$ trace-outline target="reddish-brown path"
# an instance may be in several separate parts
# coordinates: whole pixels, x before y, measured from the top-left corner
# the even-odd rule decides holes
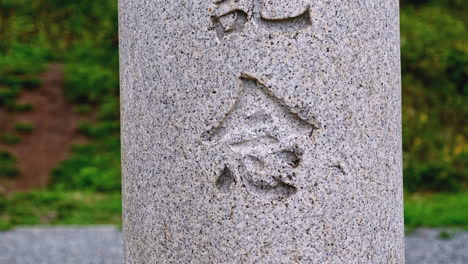
[[[62,161],[68,156],[71,144],[76,143],[81,143],[85,140],[77,134],[76,129],[79,122],[79,116],[73,110],[73,106],[66,101],[63,92],[63,73],[61,64],[51,64],[41,77],[42,81],[41,87],[37,90],[23,92],[18,100],[19,103],[30,103],[34,106],[32,111],[23,113],[0,113],[0,132],[14,132],[14,125],[19,122],[32,124],[35,128],[30,135],[21,135],[21,142],[13,146],[9,146],[0,144],[0,149],[11,152],[17,159],[17,166],[20,171],[20,175],[12,182],[3,182],[0,192],[10,192],[14,190],[40,189],[47,186],[51,171]]]

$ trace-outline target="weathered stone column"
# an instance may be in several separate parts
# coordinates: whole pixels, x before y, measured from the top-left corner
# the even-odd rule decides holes
[[[399,8],[397,0],[341,1],[309,0],[206,0],[192,1],[120,0],[120,16],[124,230],[125,263],[404,263],[403,241],[399,29]]]

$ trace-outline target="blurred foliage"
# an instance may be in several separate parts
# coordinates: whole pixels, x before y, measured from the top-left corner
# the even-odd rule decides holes
[[[14,129],[15,127],[15,131],[19,133],[30,133],[34,130],[34,126],[32,124],[28,123],[16,123]]]
[[[118,39],[116,22],[117,20],[117,1],[111,0],[103,0],[99,1],[87,0],[64,1],[60,0],[0,0],[0,34],[2,38],[0,49],[8,52],[11,48],[11,43],[25,43],[34,44],[46,50],[53,51],[49,53],[50,57],[55,59],[64,57],[68,51],[72,50],[76,46],[90,45],[94,48],[102,49],[115,47]]]
[[[404,159],[405,188],[409,191],[454,191],[461,190],[467,187],[468,179],[468,153],[466,117],[468,113],[467,101],[468,83],[468,34],[465,21],[467,17],[458,16],[467,12],[468,8],[462,1],[447,1],[452,3],[447,6],[445,1],[417,1],[405,1],[401,15],[402,45],[403,99]]]
[[[16,103],[16,102],[11,106],[7,108],[13,111],[20,112],[25,112],[32,111],[34,108],[32,104],[30,103]]]
[[[13,134],[5,133],[7,134],[0,135],[0,142],[1,142],[8,145],[15,145],[20,143],[21,141],[21,137],[17,135]]]
[[[19,173],[18,169],[16,167],[16,158],[14,157],[9,153],[4,151],[0,151],[0,178],[4,177],[11,178],[16,177]]]
[[[74,146],[72,151],[73,155],[61,164],[58,168],[53,171],[51,180],[52,184],[51,188],[61,190],[89,190],[101,192],[120,191],[120,157],[118,154],[120,150],[120,141],[118,137],[114,137],[109,140],[104,140],[101,144],[95,143],[86,145]]]
[[[116,89],[118,86],[118,79],[116,75],[112,70],[100,65],[72,64],[68,64],[65,69],[66,79],[65,85],[67,88],[65,92],[66,97],[71,101],[75,103],[93,103],[102,102],[107,96],[111,95],[118,96]]]
[[[74,111],[75,112],[81,115],[85,115],[91,112],[92,110],[91,106],[86,104],[81,104],[83,105],[79,105],[75,106]]]
[[[29,47],[28,45],[15,43],[11,45],[8,54],[4,50],[0,50],[0,108],[4,108],[8,110],[16,111],[17,109],[16,101],[22,89],[32,89],[40,86],[40,80],[37,75],[44,70],[44,64],[47,59],[47,54],[44,53],[42,49],[35,47]],[[0,42],[4,42],[3,38]]]
[[[77,104],[77,112],[94,115],[92,123],[80,125],[79,131],[90,139],[90,143],[73,147],[71,156],[59,165],[52,173],[50,184],[47,191],[38,191],[0,196],[0,229],[16,225],[47,224],[78,224],[120,223],[120,161],[118,61],[117,0],[89,0],[63,1],[55,0],[0,0],[0,107],[10,111],[23,111],[34,110],[31,105],[26,103],[20,104],[16,101],[23,89],[36,87],[40,84],[38,76],[45,68],[46,62],[59,61],[64,64],[65,78],[64,94],[68,100]],[[15,159],[11,154],[4,152],[11,160],[0,164],[0,174],[14,174]],[[17,124],[14,129],[19,132],[25,132],[33,129],[29,126]]]

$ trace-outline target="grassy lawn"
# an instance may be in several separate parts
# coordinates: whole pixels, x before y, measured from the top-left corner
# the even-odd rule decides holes
[[[453,227],[462,228],[468,231],[468,192],[463,192],[461,193],[446,193],[424,194],[409,194],[405,195],[405,221],[406,227],[410,230],[419,227]]]
[[[42,192],[32,192],[18,193],[6,198],[0,196],[0,230],[10,229],[15,226],[48,225],[91,225],[108,224],[121,225],[121,197],[120,193],[107,193],[103,194],[97,193],[44,191]]]

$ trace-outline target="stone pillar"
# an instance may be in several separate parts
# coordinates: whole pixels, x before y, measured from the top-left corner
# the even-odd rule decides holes
[[[403,249],[402,174],[399,30],[399,8],[397,0],[341,1],[309,0],[218,0],[212,1],[120,0],[120,20],[124,233],[125,263],[404,263]]]

